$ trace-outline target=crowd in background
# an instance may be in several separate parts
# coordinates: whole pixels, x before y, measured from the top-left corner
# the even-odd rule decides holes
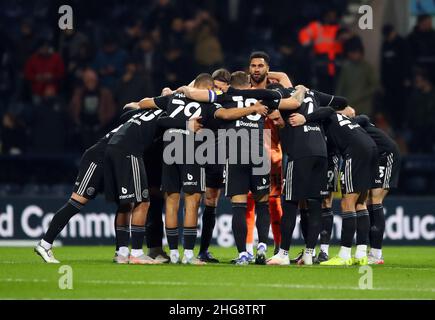
[[[356,109],[371,116],[377,125],[388,131],[400,144],[404,153],[435,153],[434,137],[435,101],[434,79],[435,69],[435,33],[430,16],[420,16],[413,31],[405,37],[398,35],[392,26],[384,25],[380,70],[374,69],[364,58],[364,46],[360,38],[339,22],[346,9],[346,1],[263,1],[255,0],[171,1],[167,0],[147,1],[66,1],[73,7],[74,29],[62,31],[58,28],[58,9],[65,1],[35,1],[5,1],[0,3],[0,137],[0,155],[81,153],[116,123],[117,116],[125,103],[149,96],[157,96],[164,86],[175,88],[188,83],[200,72],[210,72],[223,66],[234,72],[247,66],[247,58],[252,50],[262,50],[271,55],[271,69],[287,72],[294,83],[301,83],[327,92],[346,96]],[[332,38],[333,47],[320,45],[316,28],[320,28]]]

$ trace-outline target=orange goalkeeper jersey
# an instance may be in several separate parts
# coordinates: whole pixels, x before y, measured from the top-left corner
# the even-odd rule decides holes
[[[270,130],[271,135],[270,140],[265,138],[265,147],[271,159],[271,166],[270,179],[271,183],[270,196],[281,196],[282,172],[282,163],[281,165],[282,157],[282,152],[278,128],[273,124],[273,121],[266,117],[264,128]]]

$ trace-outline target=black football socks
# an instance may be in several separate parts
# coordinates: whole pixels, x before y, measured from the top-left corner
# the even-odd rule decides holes
[[[210,206],[205,206],[202,217],[202,232],[201,234],[200,253],[206,252],[208,250],[210,243],[212,239],[213,231],[215,226],[216,220],[216,207]]]
[[[77,201],[73,199],[69,199],[67,203],[63,207],[58,210],[54,216],[46,233],[43,238],[44,241],[51,244],[53,243],[55,239],[63,229],[68,223],[71,218],[76,214],[80,212],[84,205]]]

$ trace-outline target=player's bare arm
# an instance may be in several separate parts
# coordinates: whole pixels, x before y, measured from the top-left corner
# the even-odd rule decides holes
[[[305,95],[305,88],[299,87],[293,94],[290,98],[281,99],[278,109],[283,110],[295,110],[299,108],[303,102]]]
[[[210,95],[212,94],[212,90],[200,89],[188,86],[182,86],[176,90],[177,92],[182,93],[188,98],[196,101],[203,102],[209,102],[210,100]]]
[[[132,109],[130,110],[136,109],[140,109],[139,103],[135,102],[133,102],[126,104],[123,108],[123,110],[125,110]]]
[[[142,108],[157,108],[157,106],[154,101],[154,98],[144,98],[138,102],[139,107]]]
[[[198,118],[193,118],[188,121],[188,130],[196,133],[197,132],[202,129],[203,126],[201,122],[202,117],[196,117]]]
[[[269,71],[267,75],[268,78],[271,79],[275,80],[286,88],[293,87],[292,83],[287,74],[283,72]]]
[[[306,119],[303,115],[298,113],[295,113],[291,115],[288,120],[290,125],[294,127],[303,125],[306,123]]]
[[[293,126],[294,127],[303,125],[308,122],[311,123],[318,123],[325,120],[335,113],[335,110],[331,107],[322,107],[317,110],[311,113],[306,116],[303,115],[298,113],[295,113],[290,116],[288,120],[289,124]]]
[[[165,96],[170,95],[174,93],[174,91],[168,87],[166,87],[162,89],[161,96]]]

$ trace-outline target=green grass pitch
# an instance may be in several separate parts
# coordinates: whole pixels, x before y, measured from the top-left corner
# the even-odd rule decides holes
[[[297,266],[261,266],[253,265],[238,267],[229,264],[236,252],[234,248],[225,249],[216,247],[210,248],[215,256],[221,259],[222,263],[216,265],[196,266],[174,265],[152,265],[148,266],[126,265],[117,265],[111,262],[113,247],[77,247],[67,246],[54,249],[56,257],[61,261],[60,265],[45,265],[40,258],[33,253],[33,248],[0,248],[0,299],[169,299],[364,299],[435,299],[435,247],[385,247],[384,252],[386,265],[372,267],[373,289],[359,289],[360,277],[368,275],[360,273],[359,266],[345,267]],[[63,274],[58,273],[61,265],[70,265],[73,273],[73,288],[69,290],[60,290],[59,279]],[[300,248],[295,246],[291,253],[293,257]],[[334,247],[329,254],[337,254],[338,248]]]

